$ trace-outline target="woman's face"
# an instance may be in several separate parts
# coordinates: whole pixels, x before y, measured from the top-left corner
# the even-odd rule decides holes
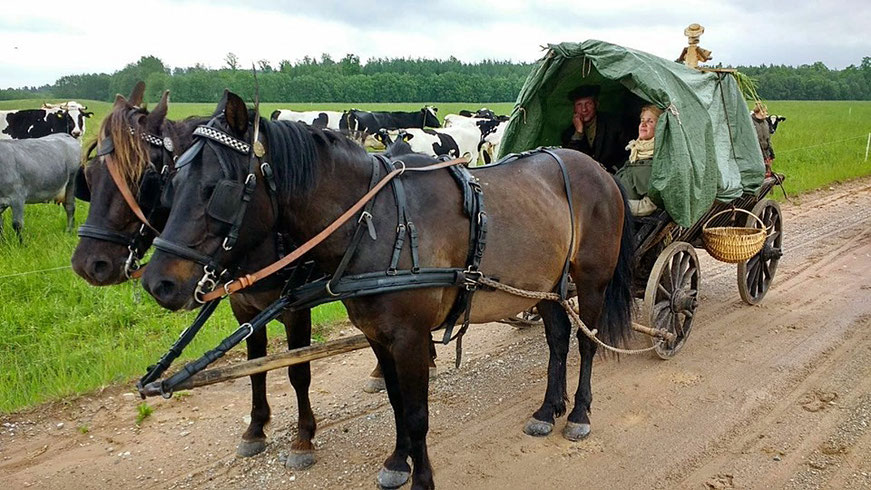
[[[655,134],[655,129],[657,121],[657,117],[649,110],[643,110],[640,117],[640,122],[638,130],[638,139],[643,140],[648,140],[653,138]]]

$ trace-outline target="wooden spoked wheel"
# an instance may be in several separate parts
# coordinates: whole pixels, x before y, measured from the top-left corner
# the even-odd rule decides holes
[[[738,288],[741,298],[747,303],[753,305],[758,304],[766,294],[773,280],[782,252],[783,227],[781,210],[777,202],[770,200],[763,200],[754,206],[752,213],[759,217],[768,231],[768,235],[761,251],[747,261],[738,264],[737,273]],[[760,224],[749,215],[745,226],[759,228]]]
[[[699,264],[695,249],[687,242],[674,242],[665,248],[658,257],[651,271],[645,291],[644,304],[644,316],[647,320],[649,327],[673,334],[675,338],[671,341],[651,337],[655,353],[663,359],[669,359],[679,352],[689,335],[698,303],[698,296],[700,276]]]

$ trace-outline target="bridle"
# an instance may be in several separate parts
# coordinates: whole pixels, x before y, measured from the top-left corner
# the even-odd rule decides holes
[[[148,218],[161,206],[156,202],[149,208],[147,217],[143,212],[137,199],[133,197],[125,178],[121,175],[113,159],[114,145],[111,137],[105,137],[102,142],[96,156],[102,157],[112,179],[124,198],[127,204],[137,217],[141,224],[137,231],[131,235],[121,233],[111,229],[84,224],[78,228],[78,236],[125,245],[129,252],[124,265],[124,276],[129,279],[138,278],[143,272],[141,261],[150,244],[159,232],[150,222]],[[161,170],[150,160],[139,183],[140,194],[148,172],[156,173],[159,183],[155,195],[160,196],[171,178],[173,165],[161,162]],[[140,134],[141,139],[150,145],[161,150],[170,157],[173,163],[178,157],[174,154],[175,146],[170,136],[162,137],[143,131]],[[132,137],[136,132],[131,126],[128,130]]]
[[[249,205],[257,186],[257,169],[265,180],[274,215],[278,214],[277,189],[271,164],[263,159],[265,150],[259,138],[260,130],[260,114],[255,114],[254,125],[253,145],[239,139],[214,127],[214,124],[223,113],[216,116],[205,125],[198,126],[192,133],[197,142],[176,161],[176,170],[186,166],[208,145],[214,152],[218,159],[222,172],[222,178],[217,184],[207,205],[207,214],[219,221],[230,225],[229,230],[221,243],[211,255],[204,254],[190,247],[159,237],[154,240],[153,245],[156,249],[199,264],[203,266],[203,275],[198,282],[194,294],[195,301],[205,303],[203,296],[215,289],[219,282],[231,273],[230,269],[222,265],[218,256],[232,250],[236,244]],[[224,154],[229,150],[249,157],[248,171],[241,183],[236,177],[236,167],[227,162]]]

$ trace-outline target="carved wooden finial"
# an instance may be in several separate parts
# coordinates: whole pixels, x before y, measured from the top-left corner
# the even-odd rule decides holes
[[[688,39],[688,46],[684,48],[680,56],[676,61],[681,62],[692,68],[698,68],[698,63],[712,60],[711,51],[698,46],[700,36],[704,33],[704,27],[696,23],[688,25],[684,32]]]

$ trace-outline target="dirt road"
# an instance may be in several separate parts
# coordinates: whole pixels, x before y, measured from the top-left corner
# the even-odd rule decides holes
[[[562,418],[549,438],[533,438],[522,434],[522,425],[543,399],[547,349],[541,329],[519,330],[496,324],[475,326],[466,337],[463,368],[453,370],[453,347],[439,347],[440,374],[431,387],[429,447],[438,486],[448,488],[871,488],[871,178],[802,197],[800,205],[785,205],[785,252],[773,287],[760,307],[742,304],[735,285],[735,267],[702,258],[702,296],[693,333],[681,354],[667,362],[648,355],[596,360],[593,378],[593,434],[581,443],[571,443],[561,437]],[[281,461],[295,430],[295,399],[282,371],[271,373],[269,384],[273,413],[268,450],[250,459],[235,458],[234,449],[245,426],[250,395],[247,380],[199,389],[171,399],[150,401],[155,410],[138,428],[135,424],[137,400],[130,391],[132,383],[63,404],[55,404],[0,419],[0,480],[5,488],[318,488],[373,487],[376,470],[393,446],[393,418],[385,394],[367,395],[359,389],[374,361],[369,351],[313,363],[312,401],[319,422],[317,464],[307,471],[287,471]],[[577,384],[577,349],[571,350],[569,388],[572,394]]]

